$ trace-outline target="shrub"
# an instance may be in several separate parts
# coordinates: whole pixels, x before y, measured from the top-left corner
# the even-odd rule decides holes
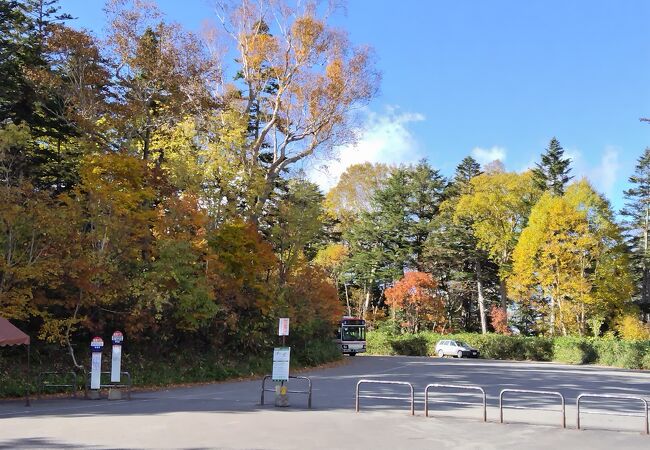
[[[475,333],[463,333],[446,335],[430,332],[416,334],[394,335],[383,330],[368,332],[368,351],[371,354],[423,356],[435,356],[435,344],[442,339],[453,339],[466,342],[480,351],[481,357],[491,359],[530,360],[537,361],[554,361],[572,364],[598,363],[609,366],[637,369],[650,369],[650,341],[622,341],[610,335],[602,338],[568,337],[555,337],[557,338],[512,336],[490,333],[484,335]]]
[[[572,364],[583,364],[593,362],[597,359],[597,353],[591,344],[586,338],[574,337],[558,337],[553,340],[553,360],[560,362]]]
[[[405,334],[394,339],[389,343],[396,354],[410,356],[428,356],[427,347],[427,339],[423,336],[416,334]]]

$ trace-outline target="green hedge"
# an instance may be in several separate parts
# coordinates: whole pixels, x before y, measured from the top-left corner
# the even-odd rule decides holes
[[[445,335],[429,332],[414,334],[393,334],[388,330],[368,331],[367,341],[368,354],[388,355],[435,356],[435,344],[442,339],[452,339],[466,342],[480,351],[481,357],[491,359],[544,361],[553,361],[572,364],[583,364],[594,363],[602,365],[635,369],[650,369],[650,341],[627,341],[611,338],[559,337],[554,338],[517,336],[508,336],[497,334],[462,333]]]

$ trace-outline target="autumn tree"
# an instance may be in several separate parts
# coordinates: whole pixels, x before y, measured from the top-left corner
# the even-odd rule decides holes
[[[185,31],[177,24],[165,22],[159,10],[153,4],[140,0],[112,0],[106,5],[110,24],[108,42],[110,46],[115,67],[114,75],[116,82],[112,90],[117,100],[116,105],[115,126],[120,132],[117,143],[148,161],[155,154],[159,161],[164,161],[164,148],[158,144],[159,138],[188,116],[198,116],[204,109],[208,110],[213,100],[211,89],[215,87],[219,80],[216,62],[201,40],[193,34]]]
[[[472,317],[474,305],[478,307],[478,322],[483,333],[487,333],[489,324],[487,320],[489,310],[487,297],[498,283],[494,264],[488,260],[486,252],[479,248],[472,226],[471,219],[454,220],[454,214],[458,202],[462,195],[470,194],[472,190],[471,180],[481,174],[479,165],[472,157],[465,157],[457,167],[455,173],[444,194],[445,200],[441,206],[425,245],[424,254],[424,262],[427,272],[436,274],[440,287],[446,294],[447,310],[450,317],[456,316],[456,311],[462,311],[462,317],[457,319],[458,325],[466,329],[472,329],[474,321]]]
[[[323,240],[325,232],[324,225],[323,196],[316,184],[300,179],[292,179],[286,185],[286,190],[275,197],[266,205],[269,211],[265,213],[263,220],[260,225],[268,240],[273,246],[279,261],[279,279],[282,284],[300,259],[311,260],[317,255],[319,245]]]
[[[456,221],[469,219],[479,247],[487,252],[490,258],[499,268],[501,307],[506,310],[508,297],[506,281],[511,271],[511,258],[521,232],[526,225],[530,211],[539,196],[539,192],[533,185],[531,173],[497,173],[479,175],[471,180],[471,191],[462,195],[458,201],[454,215]]]
[[[283,2],[245,0],[240,2],[219,2],[219,14],[226,30],[233,39],[238,53],[238,79],[228,98],[230,110],[236,111],[249,126],[242,156],[247,171],[261,171],[263,183],[256,191],[258,195],[248,214],[255,220],[260,216],[277,180],[286,169],[317,152],[325,155],[335,147],[354,141],[351,111],[371,100],[377,89],[379,76],[374,67],[372,53],[367,47],[356,47],[351,44],[345,33],[327,24],[326,18],[317,16],[317,8],[300,4],[295,7]]]
[[[416,333],[424,327],[436,330],[442,329],[445,321],[443,302],[437,291],[438,284],[431,275],[425,273],[412,271],[407,273],[391,287],[385,290],[386,304],[393,309],[399,317],[404,319],[403,325],[409,332]]]
[[[570,333],[586,334],[586,325],[592,317],[601,316],[610,321],[622,312],[631,295],[631,282],[627,258],[623,246],[620,231],[615,223],[608,203],[584,181],[570,185],[565,195],[561,197],[546,193],[532,210],[528,226],[523,231],[513,255],[513,271],[509,283],[516,298],[524,302],[535,301],[538,311],[548,318],[548,331],[552,336],[558,328],[564,335]]]
[[[365,162],[366,163],[350,165],[341,176],[338,182],[326,195],[325,207],[328,213],[341,222],[344,228],[348,226],[363,212],[370,212],[372,208],[372,199],[376,191],[384,187],[385,183],[391,172],[391,167],[385,164]]]

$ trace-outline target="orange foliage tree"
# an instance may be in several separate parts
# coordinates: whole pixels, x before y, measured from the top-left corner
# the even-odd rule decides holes
[[[491,322],[493,328],[496,333],[508,335],[512,333],[511,332],[508,326],[507,315],[506,310],[499,306],[493,305],[490,312]]]
[[[413,333],[417,333],[423,326],[434,330],[442,328],[445,320],[443,300],[438,293],[438,283],[430,274],[414,271],[408,273],[393,286],[385,291],[386,302],[403,320],[403,326]]]

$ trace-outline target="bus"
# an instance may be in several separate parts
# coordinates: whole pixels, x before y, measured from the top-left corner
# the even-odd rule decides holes
[[[336,339],[336,343],[343,354],[347,354],[350,356],[354,356],[358,353],[366,352],[366,329],[365,320],[346,316],[340,321]]]

